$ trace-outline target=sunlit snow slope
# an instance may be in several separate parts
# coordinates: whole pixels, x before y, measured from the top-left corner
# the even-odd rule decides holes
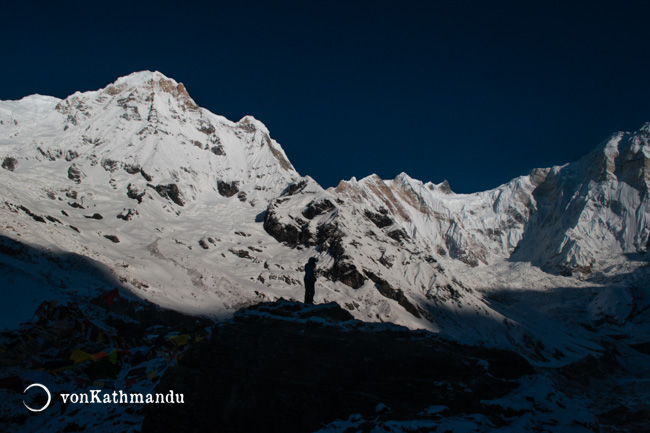
[[[40,299],[79,297],[119,285],[136,295],[170,309],[222,318],[244,305],[280,297],[303,299],[303,265],[311,255],[319,258],[316,302],[335,301],[361,320],[391,322],[441,333],[460,340],[513,348],[538,363],[564,363],[599,347],[600,334],[617,331],[634,340],[648,328],[647,251],[650,232],[648,185],[650,124],[633,133],[619,133],[578,162],[531,172],[493,190],[470,194],[455,194],[447,183],[424,183],[403,174],[390,181],[374,176],[341,182],[337,188],[324,190],[312,178],[300,176],[263,124],[249,115],[235,123],[197,106],[183,86],[158,72],[139,72],[119,79],[102,90],[74,94],[63,100],[37,95],[0,103],[0,239],[2,245],[1,282],[6,298],[3,327],[29,319]],[[79,256],[89,260],[80,271]]]

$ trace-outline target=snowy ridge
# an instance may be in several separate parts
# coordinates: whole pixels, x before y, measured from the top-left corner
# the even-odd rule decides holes
[[[538,364],[561,365],[600,349],[601,334],[618,325],[636,342],[647,328],[646,252],[649,238],[648,167],[650,123],[635,133],[619,133],[578,162],[559,167],[537,169],[495,189],[472,194],[454,194],[446,181],[438,184],[420,182],[403,173],[389,181],[375,175],[343,182],[327,191],[309,177],[301,177],[263,124],[249,115],[235,123],[197,106],[184,86],[158,72],[133,73],[100,90],[74,94],[64,100],[38,95],[0,103],[0,196],[0,235],[46,251],[75,253],[103,264],[126,289],[161,306],[193,314],[225,318],[244,305],[281,298],[303,299],[302,268],[310,256],[319,258],[316,302],[337,302],[360,320],[391,323],[438,332],[464,342],[511,348]],[[59,282],[40,295],[62,297],[76,284],[69,275],[43,266],[32,279],[49,281],[54,273]],[[13,322],[26,321],[33,312],[33,303],[14,302]],[[82,294],[103,287],[89,280],[76,289]],[[574,330],[577,322],[602,328]],[[5,274],[3,285],[18,284]]]
[[[555,268],[566,273],[576,272],[586,274],[603,269],[624,254],[643,254],[647,251],[650,232],[650,204],[648,200],[649,136],[649,125],[634,133],[618,133],[578,162],[561,167],[554,167],[535,191],[535,197],[539,204],[539,210],[530,221],[529,228],[513,258],[517,260],[530,261],[538,265]]]
[[[351,197],[360,204],[370,200],[377,212],[389,211],[400,224],[410,238],[434,254],[443,256],[447,254],[472,266],[476,266],[480,263],[487,264],[489,256],[508,257],[517,245],[523,233],[524,225],[536,205],[531,193],[535,187],[535,179],[528,176],[520,177],[497,189],[473,194],[454,194],[446,183],[437,185],[416,180],[403,173],[391,181],[384,181],[373,175],[360,181],[342,182],[335,191]]]

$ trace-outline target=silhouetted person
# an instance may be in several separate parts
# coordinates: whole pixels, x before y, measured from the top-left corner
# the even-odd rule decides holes
[[[308,262],[305,266],[305,274],[304,278],[305,288],[305,299],[304,303],[309,304],[314,304],[313,300],[315,293],[315,287],[316,277],[315,273],[316,259],[317,258],[311,257]]]

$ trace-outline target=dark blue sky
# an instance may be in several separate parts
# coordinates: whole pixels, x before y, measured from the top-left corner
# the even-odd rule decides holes
[[[650,2],[408,1],[310,1],[298,2],[136,2],[13,2],[4,5],[0,20],[3,59],[0,74],[0,99],[16,99],[35,93],[64,97],[76,91],[95,90],[134,70],[157,70],[185,84],[197,104],[235,121],[249,113],[264,122],[301,174],[309,174],[324,186],[335,186],[339,180],[376,173],[388,179],[403,171],[416,178],[437,183],[447,178],[455,192],[470,192],[492,188],[532,169],[569,162],[579,158],[616,130],[635,130],[650,118]]]

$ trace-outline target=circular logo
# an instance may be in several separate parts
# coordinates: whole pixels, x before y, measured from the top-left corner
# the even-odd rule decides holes
[[[44,410],[50,405],[51,401],[51,395],[48,389],[48,388],[43,385],[38,383],[34,383],[26,388],[24,391],[24,393],[28,390],[33,387],[39,387],[43,389],[47,394],[48,398],[47,403],[40,409],[34,409],[30,407],[23,401],[23,403],[28,410],[34,412],[40,412]]]

